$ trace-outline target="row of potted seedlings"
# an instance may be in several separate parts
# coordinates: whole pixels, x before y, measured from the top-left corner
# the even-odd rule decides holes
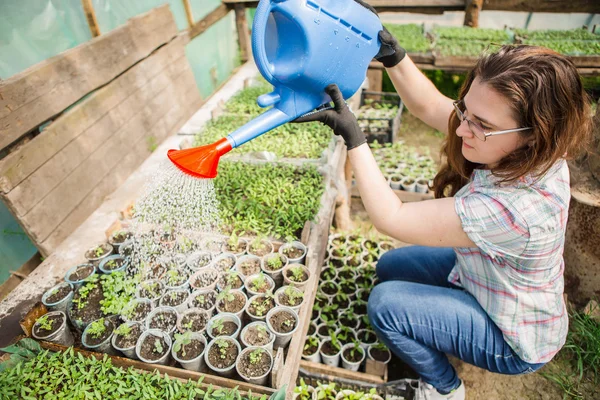
[[[370,399],[375,400],[383,400],[375,388],[363,391],[358,391],[342,388],[332,382],[318,382],[316,388],[306,383],[302,378],[299,385],[294,388],[293,397],[294,400],[366,400]]]
[[[388,144],[380,145],[374,142],[371,146],[374,157],[392,189],[421,193],[428,193],[429,189],[432,185],[432,181],[437,173],[437,168],[434,161],[431,157],[419,154],[414,148],[404,145],[401,141],[393,144]]]
[[[297,312],[304,302],[303,289],[310,277],[310,272],[303,264],[307,249],[300,241],[282,244],[275,253],[275,245],[263,237],[250,241],[233,235],[229,238],[212,236],[200,246],[185,246],[186,254],[182,252],[171,258],[159,257],[149,263],[134,262],[132,257],[139,242],[130,233],[116,232],[110,239],[86,252],[87,263],[76,266],[67,272],[65,280],[45,293],[42,300],[50,311],[35,322],[33,329],[33,337],[69,346],[80,343],[87,349],[114,355],[122,355],[149,363],[168,364],[176,361],[185,369],[203,372],[209,369],[221,376],[238,376],[249,382],[266,385],[273,365],[273,349],[286,347],[299,324]],[[168,247],[182,250],[177,237]],[[75,337],[70,331],[68,321],[74,327]]]
[[[376,335],[371,326],[367,314],[367,303],[371,289],[377,282],[375,266],[381,254],[394,248],[393,243],[386,241],[378,241],[355,234],[338,233],[330,236],[326,259],[320,274],[319,288],[312,311],[312,319],[303,350],[303,358],[309,361],[356,371],[363,369],[367,358],[387,365],[391,358],[391,353],[382,343],[378,342]]]

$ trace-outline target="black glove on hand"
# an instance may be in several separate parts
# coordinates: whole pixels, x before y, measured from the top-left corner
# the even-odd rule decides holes
[[[379,32],[379,37],[381,44],[379,52],[374,58],[382,63],[386,68],[390,68],[398,64],[406,56],[406,50],[400,46],[397,40],[389,32],[384,26],[383,30]],[[376,15],[379,15],[373,7],[361,0],[354,0],[359,4],[372,12]]]
[[[318,121],[328,126],[333,130],[335,134],[341,136],[347,145],[348,151],[367,142],[364,134],[361,130],[355,117],[346,104],[340,91],[336,84],[331,84],[325,88],[325,92],[331,97],[334,103],[334,109],[330,108],[319,110],[301,117],[292,122],[305,122]]]

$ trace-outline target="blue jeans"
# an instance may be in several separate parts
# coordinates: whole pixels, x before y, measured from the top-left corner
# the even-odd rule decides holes
[[[448,282],[447,278],[455,263],[456,257],[453,248],[437,248],[418,246],[411,246],[390,251],[382,256],[377,265],[377,273],[380,283],[372,290],[368,304],[369,319],[380,340],[426,381],[442,393],[447,393],[459,386],[460,381],[455,370],[448,360],[445,353],[451,354],[464,361],[493,372],[505,374],[521,374],[535,371],[545,364],[530,364],[523,361],[504,340],[502,333],[472,295]]]

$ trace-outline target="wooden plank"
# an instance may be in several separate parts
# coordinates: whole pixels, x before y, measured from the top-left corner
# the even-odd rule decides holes
[[[248,23],[246,16],[246,7],[242,4],[235,4],[235,14],[236,24],[238,36],[238,40],[240,51],[240,57],[243,62],[247,62],[251,54],[251,44]]]
[[[190,0],[182,0],[184,7],[188,24],[189,29],[190,28],[194,25],[194,21],[192,9],[190,2]]]
[[[379,69],[368,69],[367,72],[367,76],[369,83],[369,89],[370,91],[374,91],[381,92],[382,90],[383,74],[383,70]]]
[[[21,223],[32,239],[39,243],[43,242],[48,236],[68,215],[72,210],[99,181],[111,169],[131,150],[139,138],[154,127],[169,108],[168,105],[176,101],[179,91],[184,92],[186,88],[195,85],[192,72],[186,59],[181,59],[186,66],[182,76],[146,104],[139,112],[134,115],[108,140],[104,142],[77,168],[63,180],[41,201],[29,212],[21,218]]]
[[[475,27],[475,28],[479,27],[479,15],[483,4],[483,0],[468,0],[465,11],[465,16],[463,24],[464,26]]]
[[[43,254],[51,254],[60,244],[65,239],[99,207],[107,196],[116,190],[144,161],[152,153],[147,144],[147,137],[154,137],[159,144],[168,136],[176,133],[179,128],[197,111],[202,102],[190,69],[174,85],[176,85],[175,95],[165,99],[162,103],[173,104],[171,108],[165,107],[165,115],[132,146],[123,158],[114,160],[113,165],[98,184],[94,186],[91,190],[39,247]],[[131,131],[129,135],[134,135],[136,131]]]
[[[58,114],[93,90],[107,83],[176,35],[177,28],[169,7],[165,5],[133,18],[125,25],[97,38],[35,65],[5,81],[0,82],[0,149],[4,149],[26,133]]]
[[[88,216],[76,212],[78,205],[83,202],[86,211],[94,210],[110,192],[103,188],[102,181],[107,174],[120,175],[122,169],[128,173],[120,181],[124,180],[131,171],[128,163],[131,157],[136,157],[140,164],[148,153],[145,138],[153,135],[160,144],[174,123],[173,119],[180,119],[179,110],[183,107],[177,100],[190,86],[197,91],[190,66],[168,87],[147,104],[139,113],[135,115],[109,140],[104,143],[78,168],[64,180],[26,215],[22,219],[22,225],[38,243],[47,242],[48,236],[60,225],[69,229],[63,229],[59,236],[64,238]],[[99,194],[96,203],[92,208],[92,200],[89,196],[92,190]],[[71,221],[78,219],[79,223],[65,225],[65,221]],[[57,245],[61,240],[50,238]],[[143,155],[141,161],[138,156],[141,151]],[[41,247],[45,252],[48,245]],[[70,193],[67,198],[63,193]]]
[[[96,37],[101,35],[101,34],[94,7],[93,8],[92,0],[81,0],[82,5],[86,16],[87,21],[92,37]]]
[[[151,372],[157,371],[162,374],[166,374],[171,378],[176,378],[185,382],[190,379],[196,382],[202,377],[201,387],[205,388],[209,385],[213,385],[224,388],[233,388],[237,386],[242,392],[246,392],[251,391],[255,394],[264,394],[269,395],[275,392],[273,389],[236,380],[221,377],[217,375],[205,374],[180,368],[155,364],[148,364],[140,361],[118,356],[110,356],[112,365],[126,369],[132,367],[142,372],[146,371]],[[55,352],[59,351],[64,352],[67,348],[61,345],[43,341],[39,341],[41,347]],[[81,354],[86,357],[93,357],[101,360],[106,354],[92,352],[73,347],[73,351]]]
[[[189,32],[189,36],[190,40],[201,34],[223,18],[229,13],[229,9],[226,4],[221,4],[200,21],[195,24],[190,28]]]
[[[380,384],[387,383],[381,377],[365,373],[352,371],[342,368],[334,367],[320,363],[316,363],[303,360],[300,363],[300,367],[310,372],[316,373],[334,378],[336,377],[359,382],[365,382],[375,384]]]
[[[3,175],[0,179],[2,191],[9,191],[3,198],[16,216],[25,215],[78,166],[87,159],[94,149],[100,146],[161,90],[168,86],[171,82],[186,66],[183,42],[183,38],[179,37],[127,72],[60,117],[43,132],[21,148],[0,162],[0,170]],[[12,186],[20,182],[13,190]]]

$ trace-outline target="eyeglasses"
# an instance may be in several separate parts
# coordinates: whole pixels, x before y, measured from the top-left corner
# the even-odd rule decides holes
[[[488,131],[478,123],[470,119],[465,115],[464,111],[466,108],[462,99],[457,101],[453,102],[457,117],[461,123],[466,120],[470,129],[474,136],[481,140],[485,142],[487,137],[509,133],[522,131],[532,129],[531,127],[519,128],[497,131]]]

